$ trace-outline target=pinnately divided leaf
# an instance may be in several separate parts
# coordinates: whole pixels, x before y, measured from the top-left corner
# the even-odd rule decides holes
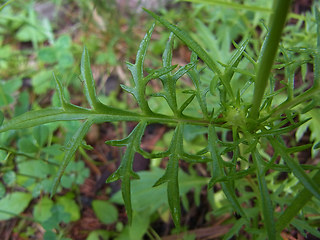
[[[234,95],[231,87],[229,82],[225,81],[223,77],[222,79],[222,74],[220,69],[217,64],[208,54],[202,47],[193,40],[189,34],[184,31],[176,26],[152,12],[146,9],[144,9],[145,11],[158,21],[169,29],[182,41],[193,51],[204,61],[207,65],[220,79],[226,90],[231,97],[234,98]]]
[[[122,187],[121,188],[122,194],[130,224],[132,220],[132,215],[131,192],[131,178],[135,179],[139,179],[139,175],[132,170],[132,166],[134,158],[135,153],[139,151],[141,139],[144,133],[145,128],[148,123],[141,121],[134,129],[127,138],[120,140],[105,141],[107,145],[108,144],[114,146],[125,146],[127,147],[122,159],[121,163],[118,169],[112,174],[108,178],[106,182],[109,183],[114,181],[121,180]]]
[[[180,227],[180,221],[181,215],[180,202],[179,185],[178,181],[179,163],[179,159],[181,155],[183,155],[183,124],[178,124],[175,130],[174,136],[172,138],[170,146],[168,151],[169,161],[167,165],[165,173],[154,185],[154,187],[158,186],[164,183],[167,183],[167,189],[168,199],[170,210],[175,226]]]
[[[143,65],[149,42],[150,42],[151,36],[155,26],[155,24],[153,24],[141,42],[136,56],[136,60],[135,64],[129,63],[127,63],[127,66],[131,73],[133,78],[134,85],[132,89],[134,90],[130,91],[130,93],[132,93],[136,99],[141,109],[144,113],[150,113],[152,112],[149,106],[145,97],[145,86],[148,82],[144,80]]]
[[[316,47],[310,57],[310,62],[314,60],[315,81],[312,88],[294,91],[294,68],[286,72],[290,79],[284,79],[285,88],[273,91],[277,75],[268,76],[279,70],[273,66],[275,57],[281,60],[277,67],[286,68],[292,64],[299,64],[286,53],[293,50],[286,49],[278,56],[278,46],[291,0],[276,0],[274,5],[277,10],[273,12],[270,30],[259,55],[259,42],[254,38],[252,42],[247,39],[248,34],[242,34],[240,44],[233,42],[235,49],[229,60],[225,57],[223,63],[217,62],[214,55],[217,48],[213,48],[211,55],[190,37],[188,33],[149,10],[144,10],[171,31],[162,56],[162,67],[144,71],[144,62],[155,24],[150,27],[140,44],[134,63],[126,63],[132,75],[131,86],[121,85],[122,89],[133,95],[139,106],[139,112],[104,105],[98,98],[90,65],[89,51],[84,47],[81,59],[80,71],[85,96],[90,108],[77,106],[67,101],[64,95],[64,87],[58,75],[53,74],[60,106],[27,112],[3,123],[4,117],[11,114],[8,110],[0,111],[0,133],[12,130],[27,128],[58,121],[82,121],[81,125],[64,148],[64,156],[52,187],[51,196],[56,192],[63,174],[78,148],[91,150],[84,139],[92,124],[119,121],[129,121],[138,123],[128,136],[122,139],[106,141],[109,145],[125,148],[120,165],[117,170],[108,177],[107,183],[120,180],[122,186],[121,191],[130,224],[133,220],[134,212],[131,200],[131,188],[139,176],[133,169],[133,163],[136,152],[148,158],[165,158],[166,168],[162,176],[155,182],[154,187],[166,184],[169,207],[175,226],[180,229],[181,211],[180,201],[186,198],[183,188],[182,171],[179,178],[179,162],[184,160],[190,167],[190,172],[195,174],[194,163],[207,163],[212,176],[208,185],[208,190],[218,183],[228,201],[222,200],[226,206],[223,211],[229,211],[230,207],[241,216],[224,238],[228,239],[242,231],[254,230],[253,238],[262,239],[276,239],[283,229],[290,223],[302,231],[316,232],[307,221],[293,220],[308,201],[320,199],[320,190],[318,185],[320,172],[312,171],[320,167],[300,163],[290,155],[310,148],[312,144],[288,148],[280,136],[290,133],[310,119],[296,121],[298,114],[313,112],[318,105],[318,99],[314,98],[320,91],[319,85],[320,65],[320,12],[315,10],[318,37]],[[147,126],[153,123],[167,124],[169,129],[175,129],[171,140],[164,137],[168,150],[155,153],[141,149],[141,142]],[[180,66],[172,64],[174,41],[176,36],[192,51],[189,63]],[[278,200],[278,193],[284,190],[290,180],[296,184],[298,179],[304,188],[289,204],[285,205],[283,200]],[[159,114],[148,102],[150,97],[164,97],[173,114]],[[48,138],[48,131],[37,127],[33,132],[35,140],[40,147],[44,146]],[[292,173],[284,182],[285,187],[272,185],[275,171]],[[163,87],[159,93],[146,91],[147,84],[152,80],[161,81]],[[264,8],[236,4],[229,1],[228,6],[238,9],[272,12]],[[9,153],[4,162],[20,154],[7,148],[0,147]],[[273,156],[263,149],[266,140],[270,143],[274,151]],[[189,0],[195,2],[210,2],[217,5],[227,5],[218,0]],[[275,208],[278,204],[283,212],[275,223]],[[294,189],[288,186],[283,195],[288,198]],[[231,50],[228,36],[223,45],[223,49]],[[303,110],[294,107],[311,100]],[[178,82],[185,74],[191,80],[182,83]],[[270,84],[270,92],[265,95],[267,84]],[[290,96],[282,102],[282,93]],[[201,186],[194,190],[199,197]],[[254,85],[255,91],[252,99],[251,85]],[[200,130],[188,126],[201,126]],[[201,146],[192,145],[198,140]],[[309,64],[309,60],[303,60],[304,65]],[[292,87],[288,95],[287,89],[288,85]],[[189,105],[188,114],[183,112]],[[203,173],[208,174],[206,169],[201,168]],[[34,158],[23,153],[23,157]],[[201,59],[205,65],[200,68]],[[249,61],[250,67],[243,67]],[[246,191],[248,185],[253,190]],[[214,204],[220,203],[217,197]],[[306,171],[310,172],[311,178],[307,175]],[[311,119],[317,118],[315,113]],[[280,155],[282,161],[277,161]],[[206,179],[201,184],[208,183]],[[260,60],[255,61],[258,55]]]

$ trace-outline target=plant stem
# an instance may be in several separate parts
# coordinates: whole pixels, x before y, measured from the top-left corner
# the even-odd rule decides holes
[[[283,111],[294,107],[308,100],[312,99],[314,95],[316,95],[320,93],[320,88],[312,87],[313,88],[309,89],[300,95],[296,97],[289,101],[286,101],[281,104],[275,108],[273,110],[271,114],[273,116],[283,113]]]
[[[0,11],[5,7],[10,4],[10,3],[14,1],[15,0],[8,0],[8,1],[1,5],[0,7]]]
[[[259,116],[259,110],[261,103],[265,90],[270,73],[278,47],[280,40],[282,31],[284,27],[291,1],[292,0],[274,0],[274,12],[271,16],[270,26],[269,31],[263,44],[258,62],[258,70],[257,77],[255,81],[254,94],[252,103],[252,107],[248,116],[252,119],[257,119]]]

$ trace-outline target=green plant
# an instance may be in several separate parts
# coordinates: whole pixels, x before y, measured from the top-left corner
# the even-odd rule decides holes
[[[229,239],[242,228],[251,233],[254,239],[277,239],[282,230],[291,223],[301,231],[308,231],[317,236],[319,232],[312,227],[313,222],[299,217],[300,210],[311,211],[304,208],[310,200],[309,208],[319,209],[320,190],[318,184],[320,176],[319,167],[299,164],[293,155],[310,147],[310,145],[288,147],[282,137],[306,123],[309,119],[302,120],[297,117],[299,113],[306,113],[314,110],[319,103],[317,95],[320,91],[319,81],[320,73],[320,12],[315,8],[317,31],[317,47],[312,53],[314,61],[314,81],[312,87],[303,91],[294,89],[294,78],[288,76],[285,86],[278,90],[274,88],[278,72],[271,71],[274,65],[280,39],[290,5],[290,0],[275,0],[267,35],[263,43],[259,56],[250,56],[246,50],[251,40],[245,38],[239,43],[234,43],[235,49],[228,60],[220,64],[189,36],[186,32],[153,13],[145,10],[172,32],[162,55],[162,68],[149,70],[147,76],[143,67],[148,45],[154,28],[154,24],[146,34],[139,47],[135,64],[126,63],[133,77],[132,86],[120,86],[135,98],[141,111],[130,111],[104,105],[98,99],[90,66],[88,49],[84,48],[81,61],[81,77],[83,81],[85,95],[90,108],[79,107],[68,102],[65,97],[61,80],[54,74],[57,92],[61,106],[28,112],[4,123],[0,129],[2,135],[11,130],[32,127],[56,121],[68,121],[83,120],[82,124],[65,146],[63,159],[51,192],[53,196],[57,190],[61,179],[76,150],[84,144],[83,139],[93,123],[121,121],[134,121],[138,123],[132,132],[124,139],[107,141],[110,146],[126,147],[120,167],[108,178],[107,182],[122,180],[122,195],[130,223],[134,215],[132,209],[131,188],[132,180],[139,179],[139,175],[131,169],[135,153],[139,153],[151,159],[169,157],[166,170],[153,186],[158,187],[166,182],[169,206],[174,223],[179,229],[180,223],[180,204],[179,161],[183,160],[189,163],[207,163],[211,170],[210,189],[218,183],[229,202],[227,211],[235,211],[241,218],[224,238]],[[161,123],[170,125],[175,129],[168,149],[162,152],[148,153],[141,148],[140,143],[146,126],[151,123]],[[207,135],[206,146],[196,153],[187,152],[184,141],[185,135],[184,129],[191,126],[202,126],[199,135]],[[174,35],[188,46],[192,52],[190,62],[181,68],[171,64]],[[171,110],[171,115],[158,114],[148,105],[149,98],[163,97]],[[152,79],[159,79],[163,87],[162,91],[146,96],[146,86]],[[273,179],[281,172],[286,172],[290,175],[285,181],[294,183],[290,191],[278,185],[280,180]],[[190,89],[177,89],[177,81],[187,73],[194,86]],[[201,79],[209,74],[199,67],[199,57],[210,70],[210,85],[203,84]],[[220,138],[220,132],[232,132],[232,142]],[[240,73],[246,81],[241,85],[234,81],[234,75]],[[251,70],[240,69],[244,61],[251,65]],[[284,67],[291,65],[290,58],[283,57]],[[273,148],[272,155],[265,152],[266,145]],[[249,194],[243,186],[249,186],[252,190]],[[256,198],[254,205],[249,202],[251,198]],[[281,197],[288,197],[287,202],[281,201]],[[253,96],[248,88],[254,86]],[[211,104],[213,98],[220,104]],[[280,212],[275,211],[276,206],[280,206]]]

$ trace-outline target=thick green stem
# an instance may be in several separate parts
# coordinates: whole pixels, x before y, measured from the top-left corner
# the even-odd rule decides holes
[[[269,29],[269,32],[264,42],[261,50],[260,57],[258,63],[258,70],[257,77],[255,81],[254,94],[252,103],[252,107],[248,116],[252,119],[257,119],[259,116],[259,110],[261,103],[267,84],[270,73],[278,47],[280,41],[282,30],[283,30],[290,6],[291,0],[275,0],[274,7],[274,12],[271,18]]]

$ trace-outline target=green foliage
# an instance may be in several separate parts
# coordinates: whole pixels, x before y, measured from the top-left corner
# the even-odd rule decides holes
[[[118,218],[118,212],[115,206],[114,206],[110,203],[107,201],[98,200],[94,200],[92,203],[92,206],[95,213],[98,218],[102,223],[109,224],[116,222]]]
[[[87,240],[107,240],[109,239],[109,235],[111,235],[107,232],[109,231],[101,230],[97,230],[90,232],[90,233],[86,239]]]
[[[3,198],[0,201],[0,220],[6,220],[15,217],[25,210],[29,204],[32,198],[31,194],[27,193],[19,192],[13,192],[15,193],[8,194]]]
[[[2,107],[11,104],[14,100],[12,96],[12,94],[18,90],[20,88],[22,84],[22,80],[18,78],[14,78],[16,79],[12,79],[5,82],[4,81],[0,81],[0,106]]]
[[[139,106],[139,112],[105,105],[98,97],[90,65],[89,50],[84,47],[81,59],[80,72],[88,107],[77,106],[67,100],[62,82],[57,74],[52,74],[56,87],[56,95],[59,102],[58,106],[30,111],[6,121],[0,128],[1,135],[8,139],[7,133],[13,129],[21,135],[17,143],[19,152],[3,147],[8,154],[6,161],[12,161],[10,154],[19,155],[17,160],[18,178],[10,169],[4,172],[4,183],[9,186],[17,182],[32,192],[33,196],[39,196],[40,191],[51,192],[52,198],[59,189],[59,184],[70,189],[74,183],[80,184],[88,174],[83,171],[83,165],[72,162],[77,149],[84,146],[83,140],[93,123],[133,121],[138,123],[130,134],[122,139],[106,141],[109,146],[126,147],[121,163],[117,170],[107,178],[107,183],[120,180],[122,197],[132,229],[125,228],[122,238],[142,237],[146,231],[152,214],[162,207],[165,195],[175,225],[179,231],[181,219],[181,198],[187,210],[187,204],[183,197],[190,189],[195,188],[196,196],[203,185],[208,184],[208,191],[215,186],[213,205],[217,215],[235,211],[240,218],[224,239],[229,239],[234,235],[238,235],[242,227],[256,239],[277,239],[284,228],[291,224],[302,232],[307,231],[318,237],[314,222],[303,219],[298,213],[302,210],[308,212],[320,200],[320,192],[318,184],[319,167],[301,164],[296,159],[296,153],[308,149],[312,145],[298,146],[293,143],[284,142],[284,137],[297,128],[297,139],[301,137],[308,126],[312,131],[311,140],[320,141],[316,126],[319,119],[317,113],[320,71],[320,14],[315,6],[315,20],[317,45],[308,46],[307,55],[300,49],[292,49],[292,42],[286,39],[280,45],[281,57],[278,50],[281,36],[285,27],[290,0],[275,1],[265,39],[260,49],[257,38],[250,40],[249,34],[243,36],[239,43],[233,42],[234,49],[230,52],[230,44],[240,33],[225,36],[229,41],[223,44],[223,36],[217,40],[211,37],[208,28],[200,22],[196,23],[197,31],[203,35],[201,45],[186,31],[148,10],[146,12],[172,32],[164,49],[161,68],[145,69],[144,65],[155,24],[150,27],[140,44],[134,63],[126,63],[132,77],[131,85],[121,85],[122,89],[133,96]],[[52,229],[58,229],[61,222],[67,223],[79,219],[79,208],[72,197],[65,196],[56,198],[56,203],[44,197],[34,209],[35,219],[41,222],[46,230],[47,238],[56,238]],[[174,129],[164,151],[148,153],[140,147],[146,126],[153,123],[168,124]],[[74,58],[68,51],[71,39],[60,37],[54,46],[41,49],[38,53],[39,60],[49,64],[58,64],[62,69]],[[82,123],[67,140],[63,152],[54,153],[53,145],[45,146],[52,135],[53,129],[42,124],[64,121],[77,121]],[[155,168],[150,172],[138,174],[132,170],[135,153],[151,159],[166,158],[167,162],[165,171]],[[115,223],[118,212],[109,201],[93,200],[92,205],[96,215],[105,224]],[[172,65],[174,37],[182,41],[192,51],[190,62],[182,66]],[[300,68],[305,76],[306,63],[314,63],[314,84],[310,87],[294,88],[295,71]],[[211,174],[211,179],[198,177],[193,174],[188,175],[179,169],[179,160],[191,164],[206,163]],[[16,79],[16,87],[0,85],[0,92],[4,106],[14,101],[10,96],[22,83]],[[151,106],[152,98],[163,98],[171,114],[156,112]],[[242,11],[270,12],[269,8],[231,3],[231,7]],[[37,93],[44,93],[50,86],[45,80],[47,76],[46,70],[34,78],[34,85],[43,82]],[[13,214],[19,214],[28,204],[32,195],[17,192],[10,195],[27,198],[26,205],[11,209]],[[148,94],[147,85],[152,80],[158,80],[162,85],[161,91]],[[89,234],[88,239],[109,238],[108,233],[99,231]],[[281,88],[276,90],[276,80],[281,73],[277,69],[284,71],[285,79]],[[200,137],[204,145],[196,152],[191,142]],[[181,84],[183,76],[188,76],[194,86],[188,87]],[[21,28],[19,36],[22,40],[29,37],[26,28]],[[275,180],[281,171],[289,174],[285,181]],[[24,134],[16,130],[33,127],[32,134]],[[218,58],[213,56],[219,47],[225,48]],[[45,152],[50,157],[40,162],[41,152]],[[118,193],[110,201],[121,203]],[[39,34],[34,36],[33,43],[42,41]],[[209,1],[224,7],[225,1]],[[7,206],[9,194],[1,200]],[[79,174],[78,178],[72,177],[72,170]],[[227,140],[226,133],[231,133],[232,140]],[[266,146],[273,148],[272,153],[266,151]],[[305,30],[311,36],[313,27]],[[274,211],[278,205],[281,211]],[[4,212],[4,219],[10,217]],[[30,13],[30,23],[34,19]],[[300,41],[297,35],[294,41]],[[24,176],[33,176],[32,180]],[[208,1],[191,1],[204,3]],[[253,189],[247,192],[246,187]]]

